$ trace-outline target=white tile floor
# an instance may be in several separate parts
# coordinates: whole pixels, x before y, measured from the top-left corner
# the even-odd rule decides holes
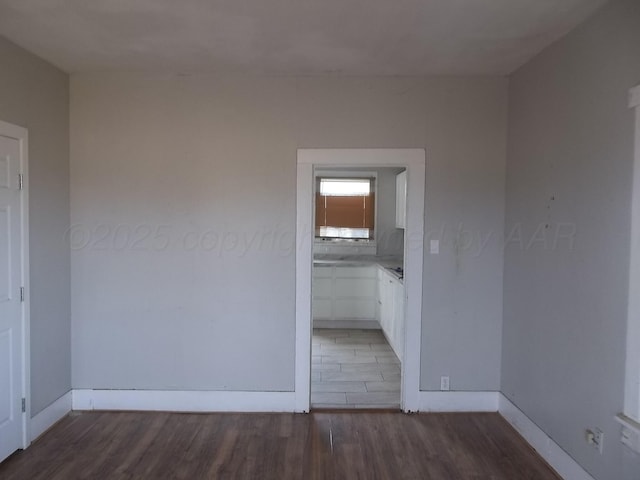
[[[312,408],[400,408],[400,362],[394,353],[380,330],[334,329],[314,329],[312,343],[312,371],[311,400]]]

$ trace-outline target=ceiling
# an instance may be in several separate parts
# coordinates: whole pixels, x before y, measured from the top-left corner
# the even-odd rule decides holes
[[[607,0],[93,0],[0,0],[0,34],[69,72],[122,71],[152,71],[242,73],[286,75],[422,75],[445,74],[508,74],[577,25]]]

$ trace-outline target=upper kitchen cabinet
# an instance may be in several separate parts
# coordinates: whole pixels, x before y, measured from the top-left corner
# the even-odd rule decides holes
[[[406,225],[406,203],[407,181],[406,170],[396,174],[396,219],[395,224],[396,228],[400,228],[404,229]]]

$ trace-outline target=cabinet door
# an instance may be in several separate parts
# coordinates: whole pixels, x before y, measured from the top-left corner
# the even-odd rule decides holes
[[[394,312],[394,302],[392,284],[392,280],[387,276],[384,281],[384,298],[383,302],[384,320],[383,328],[391,344],[393,341],[393,326],[394,320],[393,316]]]
[[[376,298],[377,300],[377,318],[379,323],[381,327],[383,327],[384,317],[384,274],[380,271],[378,271],[377,286]]]
[[[400,228],[404,229],[406,226],[406,192],[407,188],[406,175],[406,170],[396,175],[396,228]]]
[[[336,319],[345,320],[374,320],[376,315],[375,304],[369,299],[347,298],[337,298],[334,302],[334,314]]]
[[[376,300],[376,266],[336,266],[335,271],[335,276],[333,280],[333,309],[334,319],[341,320],[375,320],[377,315]]]
[[[387,287],[386,291],[388,307],[388,317],[387,336],[392,347],[395,351],[395,325],[396,321],[395,316],[395,308],[394,285],[395,281],[391,279],[387,279]]]
[[[403,352],[404,348],[405,314],[404,285],[398,281],[394,283],[394,328],[394,332],[393,336],[394,340],[394,344],[393,348],[400,360],[402,360]]]
[[[313,298],[331,298],[332,296],[333,282],[331,278],[313,277]]]
[[[312,309],[313,319],[322,320],[331,320],[333,317],[333,267],[327,266],[314,266],[313,271],[312,296]]]
[[[380,324],[382,329],[386,332],[388,325],[389,318],[388,307],[388,300],[386,292],[387,292],[387,286],[386,279],[383,278],[380,282]]]
[[[335,283],[335,288],[336,298],[349,298],[368,299],[373,304],[373,298],[375,294],[375,279],[363,278],[336,278]]]
[[[330,320],[333,318],[332,305],[332,301],[329,299],[313,299],[312,305],[313,315],[313,320]]]

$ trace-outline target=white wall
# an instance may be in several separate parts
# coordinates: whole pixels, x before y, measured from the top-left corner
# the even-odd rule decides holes
[[[295,264],[294,259],[296,148],[421,147],[427,150],[427,229],[446,233],[439,257],[426,257],[421,384],[424,389],[438,389],[440,374],[449,374],[454,390],[498,390],[500,372],[503,214],[507,81],[501,78],[260,78],[146,74],[72,75],[71,97],[72,297],[73,349],[73,384],[75,388],[132,388],[290,391],[293,387],[295,318],[294,313]],[[494,236],[482,252],[453,245],[459,224],[475,235],[490,233]],[[207,230],[226,237],[221,247],[208,244]],[[233,234],[255,243],[232,247]],[[135,247],[124,238],[126,231],[137,229]],[[191,251],[196,232],[204,242]]]
[[[31,414],[35,415],[71,389],[70,307],[70,256],[65,234],[69,226],[69,78],[65,73],[0,36],[0,120],[26,127],[29,133],[29,218],[30,224],[31,378]]]
[[[640,82],[640,3],[632,0],[612,2],[587,22],[520,69],[510,80],[510,97],[506,232],[520,224],[522,243],[514,236],[505,252],[503,360],[502,389],[505,395],[597,479],[638,480],[640,469],[640,457],[631,454],[619,443],[620,427],[613,418],[623,408],[626,318],[627,306],[634,117],[627,100],[628,89]],[[584,441],[584,429],[599,427],[606,433],[602,456]],[[559,229],[562,238],[575,227],[573,243],[566,237],[553,244]],[[534,232],[542,224],[541,235]]]

